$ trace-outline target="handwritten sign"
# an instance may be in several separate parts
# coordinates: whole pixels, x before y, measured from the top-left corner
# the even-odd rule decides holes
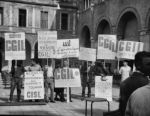
[[[143,51],[144,43],[140,42],[130,41],[119,41],[117,55],[118,58],[133,59],[135,58],[135,54],[140,51]]]
[[[56,89],[58,87],[81,87],[81,82],[79,69],[75,68],[64,68],[60,69],[57,69],[55,72],[55,85]]]
[[[96,49],[88,48],[80,47],[80,52],[79,59],[81,60],[92,61],[96,61]]]
[[[30,72],[25,72],[25,76],[24,87],[24,98],[25,100],[34,99],[44,99],[44,83],[43,78],[44,80],[43,76],[43,72],[41,71],[34,71]]]
[[[100,78],[102,77],[100,76],[96,76],[95,81],[95,97],[100,98],[105,98],[110,101],[112,101],[112,78],[114,77],[110,76],[106,76],[106,79],[108,80],[104,81]]]
[[[115,59],[116,55],[116,46],[117,42],[116,35],[98,35],[98,48],[97,55],[97,59],[109,59],[112,60],[110,59]]]
[[[21,32],[23,33],[5,33],[5,60],[25,60],[26,56],[25,55],[25,33]]]
[[[38,34],[38,58],[53,58],[57,57],[55,56],[55,52],[57,44],[57,32],[55,31],[39,31]]]
[[[57,51],[56,49],[57,58],[64,58],[75,57],[79,57],[79,39],[63,39],[61,40],[57,40]]]

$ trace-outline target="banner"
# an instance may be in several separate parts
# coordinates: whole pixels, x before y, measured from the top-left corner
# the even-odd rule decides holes
[[[81,82],[79,69],[75,68],[61,68],[63,69],[58,69],[56,70],[54,76],[55,74],[54,78],[55,76],[55,86],[56,88],[63,87],[81,87]]]
[[[112,83],[113,77],[111,76],[106,76],[106,80],[105,81],[101,79],[101,76],[96,76],[95,79],[95,97],[98,98],[105,98],[109,101],[112,101]]]
[[[24,88],[24,98],[25,100],[34,99],[44,99],[44,81],[43,72],[41,71],[33,71],[29,72],[25,72]]]
[[[98,35],[98,48],[97,55],[97,59],[106,59],[111,60],[115,59],[116,55],[116,48],[117,42],[116,35]]]
[[[140,42],[130,41],[119,41],[118,46],[117,57],[119,58],[130,59],[134,59],[135,58],[135,54],[140,51],[143,51],[144,43]]]
[[[25,52],[25,33],[21,32],[22,33],[5,33],[5,60],[24,60],[26,59]]]
[[[57,44],[57,31],[39,31],[38,34],[38,58],[55,58],[56,56],[55,57],[55,52]]]
[[[57,48],[56,55],[57,53],[57,58],[64,58],[75,57],[79,57],[79,39],[64,39],[60,40],[57,40]]]
[[[80,47],[80,52],[79,59],[81,60],[92,61],[96,61],[96,49],[88,48]]]

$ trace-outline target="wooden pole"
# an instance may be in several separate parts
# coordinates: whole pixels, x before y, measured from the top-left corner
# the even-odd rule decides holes
[[[70,98],[69,87],[67,87],[67,103],[69,103],[70,102]],[[67,56],[68,67],[66,68],[69,68],[69,58]]]

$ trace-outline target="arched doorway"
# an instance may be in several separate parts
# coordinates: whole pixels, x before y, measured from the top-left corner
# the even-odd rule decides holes
[[[5,39],[0,37],[0,72],[2,68],[3,65],[4,67],[4,62],[5,60],[4,57],[5,59],[4,55],[5,49],[4,44],[5,46],[4,40]]]
[[[123,40],[132,41],[141,41],[139,40],[138,27],[138,23],[136,15],[132,12],[128,12],[124,14],[121,18],[119,22],[117,30],[118,38]]]
[[[129,11],[125,13],[124,13],[120,19],[118,25],[117,29],[117,33],[118,37],[116,37],[120,40],[133,41],[140,41],[140,39],[138,29],[138,20],[135,14],[134,13],[134,12]],[[128,62],[129,66],[133,67],[133,60],[128,60]],[[121,62],[120,63],[121,65]]]
[[[111,33],[110,26],[108,22],[109,21],[103,20],[99,23],[97,30],[97,35],[100,34],[110,34]]]
[[[90,36],[91,36],[89,28],[86,26],[84,26],[81,33],[80,46],[85,47],[91,48],[89,47],[91,47],[91,43]]]

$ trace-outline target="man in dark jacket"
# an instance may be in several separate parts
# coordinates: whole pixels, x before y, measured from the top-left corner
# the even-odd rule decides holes
[[[17,61],[17,65],[16,67],[14,62],[13,60],[11,72],[12,73],[11,86],[10,95],[9,102],[12,102],[13,100],[13,94],[16,86],[17,88],[17,101],[20,102],[21,101],[20,97],[21,99],[21,86],[22,82],[20,81],[22,81],[24,69],[22,65],[22,61]]]

